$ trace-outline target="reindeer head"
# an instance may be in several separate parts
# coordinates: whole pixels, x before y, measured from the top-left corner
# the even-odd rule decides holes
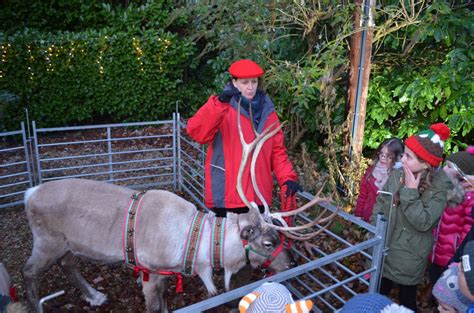
[[[238,215],[238,221],[240,230],[240,236],[245,246],[247,260],[253,268],[260,267],[271,272],[280,272],[296,265],[293,257],[289,250],[284,247],[285,243],[278,232],[265,224],[261,222],[260,211],[255,208],[249,210],[249,213]]]

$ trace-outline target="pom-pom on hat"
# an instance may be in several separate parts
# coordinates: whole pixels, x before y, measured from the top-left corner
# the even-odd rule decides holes
[[[253,61],[245,59],[234,62],[229,68],[229,71],[232,77],[235,78],[254,78],[262,76],[264,72],[262,68],[256,63]]]
[[[416,135],[411,136],[405,140],[405,145],[410,149],[421,159],[433,166],[438,166],[442,160],[443,157],[444,141],[449,138],[450,134],[450,129],[444,124],[442,123],[432,124],[429,130],[425,130],[420,133]]]
[[[451,154],[447,159],[447,160],[456,164],[461,170],[464,174],[469,175],[474,175],[474,146],[470,146],[466,151],[463,151]]]
[[[281,284],[271,282],[273,283],[265,283],[251,293],[242,298],[239,304],[239,313],[309,313],[313,306],[312,300],[304,300],[293,302],[291,294],[285,286]]]
[[[458,279],[459,268],[458,263],[452,263],[448,268],[442,275],[438,280],[434,286],[432,292],[436,299],[441,303],[450,306],[454,308],[459,312],[466,312],[467,308],[471,303],[468,298],[463,295],[459,288]]]
[[[376,293],[366,293],[357,295],[347,301],[343,308],[337,312],[342,313],[351,313],[355,312],[362,313],[381,313],[379,312],[388,313],[394,312],[401,313],[413,313],[413,311],[403,306],[399,305],[395,303],[387,297],[383,295]]]

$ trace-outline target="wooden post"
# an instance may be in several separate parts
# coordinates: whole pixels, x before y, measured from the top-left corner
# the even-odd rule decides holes
[[[349,82],[347,111],[353,114],[351,141],[351,155],[355,154],[360,155],[362,151],[365,123],[368,88],[370,73],[373,33],[373,27],[374,25],[372,11],[375,6],[375,0],[354,0],[358,7],[354,12],[354,26],[355,32],[351,39],[350,46],[350,77]]]

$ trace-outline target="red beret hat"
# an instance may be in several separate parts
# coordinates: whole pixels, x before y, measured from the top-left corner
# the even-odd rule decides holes
[[[229,68],[229,71],[232,77],[237,78],[253,78],[262,76],[264,72],[262,68],[256,63],[250,60],[245,59],[234,62]]]

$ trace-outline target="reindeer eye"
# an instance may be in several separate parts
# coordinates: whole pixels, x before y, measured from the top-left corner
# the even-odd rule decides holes
[[[264,241],[263,244],[266,249],[269,249],[274,247],[273,243],[269,241]]]

